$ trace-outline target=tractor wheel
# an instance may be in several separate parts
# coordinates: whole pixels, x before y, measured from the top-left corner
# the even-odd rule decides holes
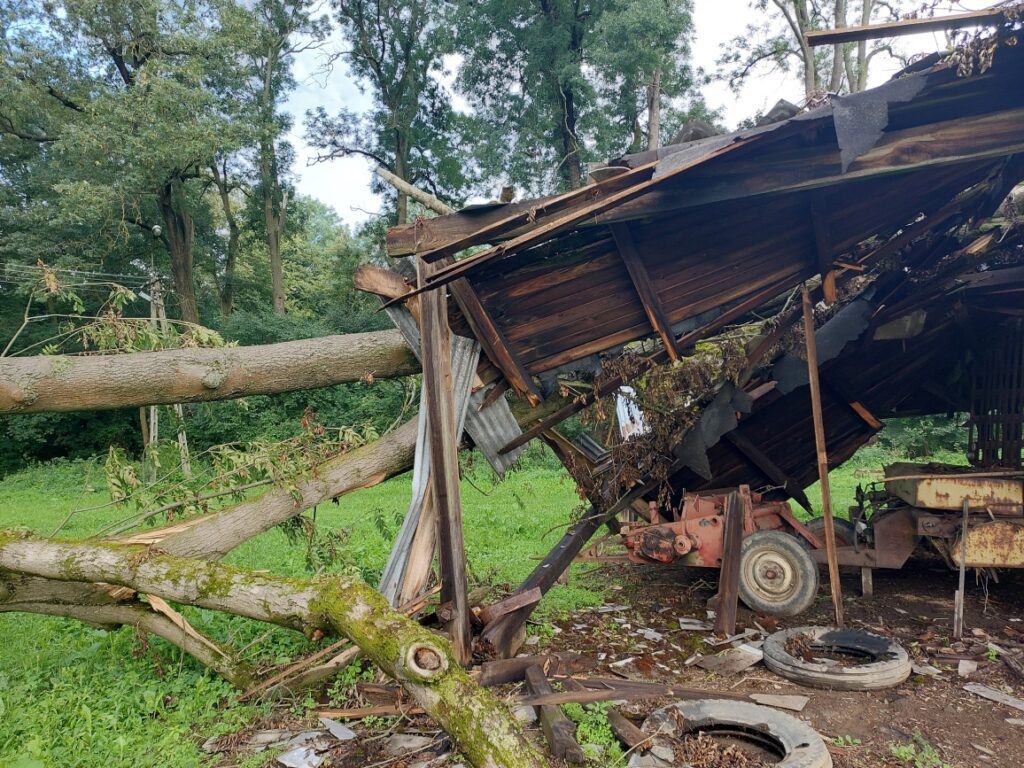
[[[834,528],[836,535],[836,541],[838,546],[853,546],[856,540],[856,530],[854,524],[844,518],[833,517]],[[810,520],[805,523],[806,527],[823,542],[825,534],[825,522],[824,517],[817,517]],[[809,546],[809,544],[804,538],[803,542]]]
[[[739,596],[748,607],[759,612],[780,616],[791,616],[799,614],[811,606],[817,594],[819,584],[818,567],[801,543],[792,535],[778,530],[762,530],[743,539],[741,549]]]

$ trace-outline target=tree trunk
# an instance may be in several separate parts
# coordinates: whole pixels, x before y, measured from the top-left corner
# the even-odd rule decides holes
[[[866,40],[862,40],[858,42],[857,51],[857,61],[856,84],[851,83],[851,91],[858,92],[864,91],[867,86],[869,61]],[[863,0],[862,7],[862,13],[860,22],[861,26],[866,26],[870,24],[874,4],[874,0]]]
[[[260,151],[261,161],[260,165],[264,207],[264,215],[272,284],[273,309],[276,315],[285,315],[285,293],[282,255],[281,251],[288,197],[286,192],[281,189],[278,173],[276,151],[272,137],[267,137],[261,143]]]
[[[831,79],[829,89],[830,93],[838,93],[842,87],[843,75],[846,70],[845,44],[839,43],[834,46],[833,53]],[[847,0],[835,0],[834,28],[840,29],[847,27]],[[849,86],[852,88],[852,81]]]
[[[192,217],[180,202],[180,181],[170,181],[159,188],[157,201],[165,226],[165,235],[181,318],[185,322],[198,325],[200,321],[195,291],[193,271],[193,241],[194,229]]]
[[[801,57],[804,68],[805,99],[810,100],[817,96],[819,89],[818,71],[813,49],[808,44],[805,36],[810,27],[810,16],[806,0],[794,0],[793,5],[796,18],[797,28],[796,32],[797,40],[801,53]]]
[[[193,348],[116,355],[15,357],[0,359],[0,414],[95,410],[228,399],[324,387],[373,377],[384,378],[411,375],[421,370],[418,361],[397,330],[325,337],[253,347]]]
[[[652,80],[647,89],[648,129],[648,150],[657,150],[660,146],[661,86],[661,67],[656,67],[652,75]]]
[[[576,126],[577,118],[574,93],[569,86],[560,85],[559,90],[562,102],[560,129],[562,140],[562,165],[561,172],[570,190],[577,189],[582,185],[578,139],[576,135]]]
[[[410,183],[408,165],[407,161],[409,148],[407,141],[401,132],[396,132],[396,156],[395,169],[397,177],[406,183]],[[408,195],[400,189],[396,189],[396,219],[398,226],[408,222]]]
[[[221,314],[223,318],[229,317],[233,311],[235,271],[239,252],[240,230],[234,211],[230,195],[231,189],[228,181],[226,163],[222,172],[214,162],[211,167],[215,184],[217,187],[229,233],[224,269],[219,291]]]
[[[543,768],[547,762],[526,739],[509,710],[484,688],[479,687],[453,659],[450,643],[394,610],[381,595],[356,577],[335,577],[306,580],[281,578],[159,553],[143,547],[58,542],[15,535],[0,536],[0,570],[61,581],[113,584],[176,602],[222,611],[301,630],[331,629],[351,639],[378,667],[401,683],[410,695],[449,735],[471,764],[480,768]]]

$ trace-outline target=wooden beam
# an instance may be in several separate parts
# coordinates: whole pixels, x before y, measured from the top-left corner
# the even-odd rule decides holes
[[[744,435],[738,429],[725,433],[724,438],[739,451],[746,460],[765,475],[772,482],[783,487],[787,494],[808,511],[812,511],[810,503],[808,498],[795,479],[790,476]]]
[[[441,602],[451,602],[454,616],[447,626],[456,659],[465,666],[472,660],[472,643],[461,507],[458,450],[451,364],[451,334],[447,320],[446,291],[431,291],[421,298],[421,360],[423,371],[424,397],[427,405],[428,445],[430,455],[432,499],[438,520],[437,539],[442,588]],[[423,283],[433,267],[419,260],[417,264],[419,283]]]
[[[481,608],[479,615],[482,622],[486,625],[511,612],[519,609],[534,606],[543,598],[540,588],[534,588],[523,592],[517,592],[502,600]]]
[[[837,299],[836,273],[834,262],[834,250],[831,239],[827,209],[823,201],[823,195],[816,194],[812,196],[810,205],[812,225],[815,238],[815,244],[822,284],[822,288],[825,304],[832,305]]]
[[[522,362],[512,349],[507,339],[488,312],[467,279],[454,281],[451,287],[452,293],[463,314],[488,357],[501,371],[507,381],[535,407],[543,399],[540,391]]]
[[[729,637],[735,633],[737,614],[741,558],[741,545],[743,537],[743,525],[749,499],[749,487],[743,485],[739,492],[734,491],[726,497],[725,522],[722,565],[720,569],[719,588],[714,600],[715,617],[714,632],[721,637]]]
[[[828,473],[829,469],[826,439],[823,421],[821,393],[815,335],[814,315],[809,291],[805,285],[802,296],[804,327],[813,420],[817,455],[818,471],[821,488],[826,550],[836,628],[843,628],[844,622],[839,568],[836,552],[836,539],[831,504],[831,498]]]
[[[618,251],[653,329],[660,337],[670,360],[677,361],[681,356],[675,337],[663,308],[652,283],[649,274],[637,249],[628,224],[618,223],[610,227]]]
[[[571,764],[585,764],[586,758],[575,737],[576,725],[561,710],[557,705],[544,704],[537,707],[539,719],[545,738],[552,753],[556,758]],[[526,684],[533,697],[550,696],[555,693],[540,666],[530,666],[525,673]]]
[[[811,47],[840,44],[875,39],[978,26],[997,26],[1006,22],[1005,9],[997,8],[988,9],[934,18],[904,19],[899,21],[870,25],[806,32],[805,37]]]

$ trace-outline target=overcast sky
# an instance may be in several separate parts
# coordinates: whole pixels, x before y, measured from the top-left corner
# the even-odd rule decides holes
[[[288,101],[287,108],[294,116],[293,143],[297,152],[298,190],[335,208],[345,222],[355,225],[378,213],[382,201],[370,191],[371,165],[363,158],[344,158],[314,165],[307,164],[315,154],[302,140],[303,116],[307,110],[322,106],[332,114],[343,106],[359,111],[369,107],[369,102],[340,61],[329,74],[322,71],[322,53],[309,52],[300,56],[295,66],[299,86]],[[739,93],[732,93],[725,82],[713,82],[702,90],[710,108],[721,110],[726,126],[733,127],[759,110],[766,111],[781,97],[798,104],[804,96],[800,77],[777,72],[765,71],[750,79]],[[713,74],[723,49],[733,37],[744,33],[747,19],[753,18],[749,0],[695,0],[695,30],[693,46],[693,65]],[[900,49],[909,53],[936,51],[944,47],[944,37],[937,33],[906,37],[899,40]],[[893,60],[880,56],[872,61],[871,84],[877,84],[889,78],[900,66]],[[967,0],[956,4],[962,9],[979,9],[993,4],[984,0]],[[335,48],[342,43],[336,36],[331,41]]]

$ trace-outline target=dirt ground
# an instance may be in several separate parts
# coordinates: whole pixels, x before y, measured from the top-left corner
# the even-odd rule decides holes
[[[988,641],[1019,652],[1024,648],[1024,572],[1002,572],[999,583],[982,584],[969,577],[963,644],[951,642],[953,601],[958,576],[936,560],[915,561],[902,571],[875,571],[873,599],[860,597],[858,572],[843,572],[844,606],[848,627],[866,629],[900,640],[916,661],[940,668],[939,676],[915,675],[897,688],[876,692],[841,692],[805,688],[770,673],[761,663],[726,678],[685,664],[708,634],[680,630],[679,617],[706,619],[706,601],[714,592],[716,575],[696,569],[610,565],[580,578],[598,578],[611,582],[613,599],[602,608],[583,610],[552,625],[531,625],[525,653],[570,652],[587,656],[595,665],[588,675],[668,682],[709,692],[795,694],[811,697],[800,716],[825,737],[837,768],[897,767],[930,768],[986,766],[1013,768],[1024,765],[1024,713],[983,699],[962,689],[966,682],[979,682],[1022,698],[1024,681],[1015,677],[1003,663],[985,656]],[[349,723],[360,737],[328,753],[323,767],[439,768],[455,764],[444,738],[423,716],[381,726]],[[823,584],[813,609],[792,620],[777,620],[753,614],[740,605],[738,627],[754,628],[756,624],[769,631],[797,626],[831,624],[831,605],[824,571]],[[941,758],[938,762],[901,761],[891,753],[891,745],[910,743],[916,736],[933,746]],[[387,744],[397,730],[435,738],[430,748],[396,759]],[[621,709],[637,721],[668,700],[635,702]],[[958,676],[956,655],[977,659],[979,668],[967,679]],[[284,716],[260,726],[302,728]],[[515,687],[509,686],[497,692],[512,695]],[[241,755],[227,755],[227,765]]]

